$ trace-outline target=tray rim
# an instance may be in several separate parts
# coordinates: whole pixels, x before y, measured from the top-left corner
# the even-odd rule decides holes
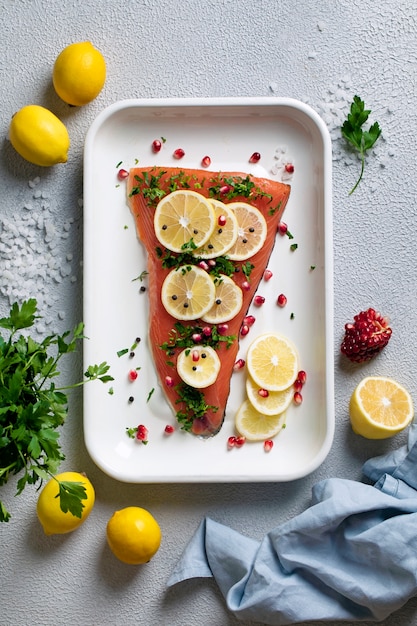
[[[160,476],[145,476],[140,479],[115,472],[114,468],[110,471],[102,460],[98,459],[89,443],[85,427],[85,393],[83,400],[84,413],[83,417],[84,439],[88,453],[97,466],[111,477],[122,482],[135,484],[150,483],[160,484],[179,483],[215,483],[288,482],[307,476],[316,470],[324,461],[329,453],[333,443],[335,427],[334,392],[334,295],[333,272],[333,225],[332,202],[332,150],[330,134],[324,121],[315,110],[303,102],[289,97],[223,97],[207,98],[203,97],[191,98],[138,98],[124,99],[111,104],[99,113],[87,131],[84,148],[84,205],[87,206],[91,190],[88,181],[94,141],[97,133],[105,122],[115,114],[127,109],[153,109],[158,110],[174,108],[207,109],[238,107],[244,109],[254,108],[266,111],[276,109],[291,109],[311,119],[319,132],[323,145],[323,217],[325,237],[324,246],[325,264],[324,268],[325,354],[324,361],[326,366],[325,387],[326,432],[319,452],[309,463],[299,470],[279,475],[267,474],[258,476],[242,475],[193,476],[171,475],[164,478]],[[86,312],[86,291],[87,281],[84,281],[84,317]],[[85,241],[86,228],[84,228],[84,247]],[[87,220],[84,212],[84,226]]]

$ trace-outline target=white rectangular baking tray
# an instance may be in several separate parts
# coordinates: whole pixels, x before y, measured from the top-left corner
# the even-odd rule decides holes
[[[333,286],[331,176],[331,143],[325,124],[312,109],[300,102],[284,98],[223,98],[211,99],[125,100],[108,107],[94,121],[86,137],[84,175],[84,319],[87,338],[84,345],[85,366],[107,360],[115,380],[109,386],[96,382],[84,387],[84,429],[86,446],[93,460],[106,473],[124,482],[231,482],[290,481],[309,474],[323,462],[332,444],[334,428],[333,385]],[[159,386],[147,345],[148,314],[146,292],[140,292],[141,282],[133,280],[147,267],[144,250],[136,235],[134,222],[127,205],[125,185],[117,179],[118,168],[155,165],[199,168],[204,155],[212,157],[211,170],[239,171],[281,180],[282,170],[279,166],[288,159],[296,169],[289,182],[293,189],[283,217],[295,239],[278,235],[269,266],[274,275],[269,282],[261,282],[258,292],[266,298],[264,306],[252,310],[258,321],[242,342],[240,355],[244,358],[251,336],[275,330],[288,336],[298,347],[302,367],[307,373],[303,404],[287,409],[287,427],[276,437],[273,449],[266,454],[261,443],[248,443],[239,449],[228,450],[227,439],[233,433],[233,419],[243,397],[244,372],[234,373],[224,426],[214,438],[203,440],[178,430],[169,436],[164,434],[164,426],[175,421]],[[143,423],[149,429],[149,443],[144,445],[128,437],[125,429]],[[117,356],[118,351],[131,346],[137,336],[142,340],[133,358]],[[160,153],[154,154],[151,148],[152,140],[162,137],[166,140]],[[281,309],[275,303],[279,292],[287,295],[288,305]],[[134,384],[128,380],[128,371],[132,366],[141,368]],[[178,162],[172,155],[176,147],[185,149],[185,157]],[[258,164],[249,164],[249,157],[255,151],[262,155]]]

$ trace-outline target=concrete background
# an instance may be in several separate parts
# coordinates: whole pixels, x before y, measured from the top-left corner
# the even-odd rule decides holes
[[[83,444],[81,391],[70,395],[70,415],[60,437],[66,457],[62,469],[84,469],[96,487],[97,503],[89,521],[71,536],[45,538],[35,515],[37,492],[29,487],[16,499],[14,481],[1,489],[1,497],[13,513],[12,521],[1,526],[0,590],[2,626],[42,625],[107,626],[142,624],[149,626],[229,626],[239,623],[227,610],[213,582],[194,580],[166,592],[165,581],[204,514],[255,538],[308,507],[312,484],[331,475],[360,481],[363,461],[405,443],[406,433],[386,442],[369,442],[353,435],[348,422],[347,403],[354,387],[365,374],[389,374],[404,384],[417,402],[415,360],[417,316],[415,286],[417,266],[416,243],[417,7],[414,0],[333,0],[291,2],[287,0],[184,0],[179,4],[163,0],[131,0],[122,4],[103,0],[2,0],[0,32],[0,182],[0,236],[33,253],[31,265],[45,270],[35,276],[3,252],[0,257],[0,313],[6,314],[11,300],[38,295],[45,320],[38,330],[66,330],[82,319],[82,201],[83,143],[89,126],[102,109],[117,100],[134,97],[219,96],[288,96],[308,102],[327,122],[333,141],[335,299],[334,332],[336,428],[334,444],[325,462],[310,476],[289,484],[156,485],[125,485],[105,476],[89,458]],[[67,123],[72,143],[68,164],[48,169],[31,166],[15,154],[6,137],[10,118],[21,106],[32,103],[45,105]],[[54,93],[50,75],[56,56],[67,44],[90,39],[105,55],[109,74],[104,90],[94,102],[80,109],[67,107]],[[132,568],[115,561],[105,543],[105,525],[114,510],[135,503],[152,511],[162,527],[164,538],[159,554],[146,567]],[[344,323],[370,305],[389,315],[394,331],[389,347],[375,360],[358,368],[348,365],[338,357]],[[362,96],[383,129],[383,136],[367,163],[364,180],[354,195],[347,196],[359,170],[359,162],[349,154],[340,138],[340,127],[354,94]],[[416,598],[384,622],[382,626],[406,626],[417,623],[417,602]],[[82,373],[80,355],[67,362],[61,377],[71,382]],[[33,213],[47,215],[47,224],[36,224],[29,235],[27,222]],[[51,262],[44,268],[45,254]]]

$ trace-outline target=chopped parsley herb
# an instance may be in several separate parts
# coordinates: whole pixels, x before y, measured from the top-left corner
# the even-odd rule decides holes
[[[208,410],[217,411],[218,407],[213,406],[206,403],[204,395],[201,391],[184,383],[181,383],[175,387],[178,397],[176,404],[184,403],[185,407],[176,414],[177,421],[181,425],[181,429],[190,432],[194,419],[202,419]]]
[[[118,351],[117,350],[117,355],[119,358],[129,352],[129,349],[127,348],[123,348],[125,349],[122,349]]]
[[[116,169],[118,169],[121,165],[123,161],[119,161],[117,165],[116,164]]]
[[[203,330],[202,326],[186,326],[180,322],[176,322],[167,341],[163,343],[160,347],[169,357],[171,351],[177,348],[192,348],[195,344],[195,343],[192,337],[196,334],[202,334]],[[229,348],[237,338],[236,335],[220,335],[216,326],[213,325],[211,335],[208,337],[204,337],[204,344],[210,346],[215,349],[218,348],[220,343],[226,343],[226,347]]]
[[[292,243],[290,247],[291,251],[295,251],[298,247],[298,244],[296,243]]]
[[[286,232],[286,235],[290,240],[294,238],[294,237],[290,231],[288,229]]]
[[[148,272],[145,270],[143,271],[142,271],[140,275],[133,279],[132,278],[132,282],[138,280],[141,282],[148,276]]]
[[[147,398],[146,402],[149,402],[155,390],[156,389],[152,388],[149,393]]]
[[[242,264],[242,271],[244,275],[248,278],[249,278],[252,271],[255,267],[253,264],[248,261],[247,262]]]
[[[311,265],[310,267],[310,271],[311,269],[313,271],[316,267],[316,265]]]

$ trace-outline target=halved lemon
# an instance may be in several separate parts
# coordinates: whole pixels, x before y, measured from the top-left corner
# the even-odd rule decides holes
[[[264,397],[258,393],[262,388],[254,382],[249,375],[246,380],[246,389],[247,397],[252,406],[260,413],[270,416],[281,414],[286,410],[291,403],[294,393],[293,387],[291,386],[281,391],[268,391],[267,397]]]
[[[215,212],[215,227],[210,237],[203,247],[194,251],[194,254],[204,259],[211,259],[225,254],[232,246],[236,242],[238,235],[238,223],[233,211],[230,210],[227,205],[220,201],[214,199],[210,199]]]
[[[169,194],[160,200],[155,211],[154,218],[155,234],[161,244],[171,251],[179,253],[183,250],[183,246],[192,240],[195,246],[201,247],[208,241],[215,227],[215,212],[212,204],[203,196],[197,192],[190,190],[178,190]]]
[[[258,252],[262,247],[266,239],[267,233],[267,226],[265,218],[259,210],[248,203],[240,202],[236,202],[226,205],[233,211],[238,223],[238,235],[236,241],[228,251],[227,256],[232,260],[240,261],[248,259]]]
[[[232,320],[238,313],[242,307],[243,297],[241,288],[229,277],[225,275],[220,275],[220,277],[214,279],[215,291],[214,303],[208,312],[200,318],[205,322],[215,324],[223,323]]]
[[[220,369],[220,360],[215,350],[209,346],[196,345],[194,347],[185,349],[178,355],[177,364],[177,370],[178,374],[185,383],[195,388],[205,388],[213,384],[217,379]]]
[[[349,408],[351,425],[355,433],[359,434],[368,439],[383,439],[388,438],[405,429],[413,419],[414,411],[412,399],[408,391],[401,385],[394,380],[386,377],[372,376],[363,379],[355,389],[351,397]]]
[[[286,337],[282,335],[273,333],[268,333],[257,337],[248,348],[247,357],[247,369],[254,382],[262,388],[272,391],[281,391],[291,386],[296,379],[298,371],[298,355],[297,350],[293,343]]]
[[[235,417],[235,427],[238,433],[249,441],[263,441],[271,438],[277,435],[285,424],[285,413],[271,416],[265,415],[257,411],[248,400],[245,400],[240,407]]]
[[[199,318],[206,314],[214,304],[215,296],[215,286],[213,280],[207,272],[199,267],[186,265],[172,270],[166,277],[163,283],[161,291],[161,298],[163,305],[168,313],[178,320],[194,320]]]

